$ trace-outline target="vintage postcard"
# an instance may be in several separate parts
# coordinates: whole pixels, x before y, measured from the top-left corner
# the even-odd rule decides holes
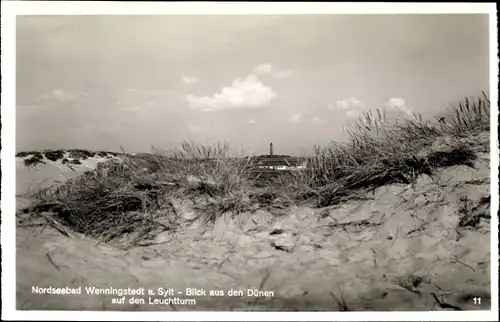
[[[2,317],[7,319],[192,320],[491,320],[498,308],[498,132],[498,85],[496,12],[494,4],[440,4],[270,3],[48,2],[18,1],[2,3]]]

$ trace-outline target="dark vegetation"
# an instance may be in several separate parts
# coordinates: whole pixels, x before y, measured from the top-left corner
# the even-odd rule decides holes
[[[80,149],[74,149],[64,150],[61,149],[57,150],[45,150],[41,152],[33,151],[18,152],[15,157],[29,157],[24,160],[24,164],[27,166],[35,166],[38,164],[45,164],[44,158],[54,162],[60,160],[64,164],[73,164],[77,165],[81,164],[81,160],[85,160],[92,157],[104,157],[117,156],[121,154],[115,152],[95,151],[91,151]],[[65,152],[68,152],[69,159],[65,157]]]
[[[64,151],[62,150],[54,150],[56,151],[50,150],[46,150],[48,151],[44,151],[44,154],[47,159],[51,161],[56,161],[63,158],[64,156]]]
[[[31,153],[27,155],[31,155],[30,157],[25,159],[23,163],[27,166],[32,166],[41,163],[46,163],[42,160],[44,159],[42,154],[39,152],[31,152]]]

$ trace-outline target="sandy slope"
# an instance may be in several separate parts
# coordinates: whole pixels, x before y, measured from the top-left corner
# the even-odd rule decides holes
[[[28,167],[24,165],[24,161],[31,156],[20,157],[16,157],[16,194],[23,194],[27,192],[35,191],[41,187],[46,187],[75,177],[87,170],[95,169],[99,163],[111,160],[120,160],[120,157],[112,156],[103,157],[92,157],[84,159],[79,159],[81,164],[63,164],[62,159],[54,161],[49,160],[44,157],[43,163]],[[69,157],[69,153],[65,152],[63,157],[72,160],[73,158]]]
[[[490,236],[489,221],[482,221],[480,228],[458,234],[456,230],[462,198],[466,196],[473,201],[489,196],[489,156],[481,153],[475,169],[462,166],[441,170],[438,183],[423,175],[414,186],[385,186],[366,196],[368,200],[350,202],[337,207],[319,209],[293,208],[283,216],[262,211],[239,215],[237,219],[221,218],[210,232],[193,227],[175,235],[159,235],[157,245],[138,248],[125,252],[77,235],[70,238],[49,227],[17,227],[17,309],[166,310],[246,310],[251,309],[286,310],[411,310],[452,309],[448,305],[464,309],[490,309]],[[189,288],[201,288],[208,290],[255,289],[274,291],[274,297],[208,297],[178,296],[196,299],[196,305],[149,304],[149,295],[144,296],[145,304],[111,304],[112,299],[119,296],[73,295],[32,295],[32,286],[74,287],[85,286],[124,288],[174,288],[176,292]],[[190,205],[177,202],[177,211],[189,215]],[[473,297],[481,297],[481,305],[473,305]]]

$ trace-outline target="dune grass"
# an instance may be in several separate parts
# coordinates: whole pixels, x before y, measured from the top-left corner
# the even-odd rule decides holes
[[[24,210],[25,213],[52,213],[55,221],[69,227],[73,230],[108,242],[113,241],[121,243],[124,235],[132,235],[127,247],[139,244],[166,230],[174,230],[197,219],[201,219],[206,224],[213,223],[219,216],[228,211],[236,213],[248,209],[249,203],[245,197],[251,190],[251,182],[245,179],[245,174],[251,166],[251,159],[230,157],[228,144],[205,146],[185,141],[179,149],[167,156],[147,154],[132,155],[122,154],[122,162],[105,162],[94,171],[87,171],[82,175],[66,182],[36,192],[33,196],[36,200],[33,206]],[[174,198],[196,200],[195,209],[200,216],[194,219],[185,220],[178,215],[172,203]]]
[[[433,120],[426,120],[419,114],[393,121],[388,120],[383,111],[377,110],[375,115],[371,111],[363,114],[353,126],[345,129],[347,140],[343,142],[335,142],[323,147],[315,147],[315,153],[310,159],[306,169],[281,178],[280,186],[290,187],[289,191],[295,199],[316,200],[317,206],[326,206],[339,203],[351,198],[358,197],[368,190],[384,185],[397,183],[410,184],[421,174],[433,175],[435,169],[455,165],[465,165],[472,166],[475,159],[474,144],[460,139],[462,137],[469,137],[490,129],[490,103],[484,92],[481,96],[475,99],[466,99]]]
[[[161,231],[174,230],[199,219],[205,225],[212,224],[225,213],[237,214],[260,207],[282,207],[295,203],[308,203],[321,207],[337,204],[353,198],[362,198],[366,192],[379,186],[396,183],[410,184],[421,174],[433,175],[436,169],[454,165],[472,165],[476,155],[472,143],[459,139],[469,137],[489,130],[490,103],[485,93],[479,97],[465,100],[444,113],[429,120],[417,114],[389,121],[384,111],[367,112],[362,115],[355,124],[345,129],[346,140],[315,147],[315,153],[307,158],[308,162],[306,169],[299,171],[292,171],[260,185],[249,179],[248,174],[253,167],[254,159],[249,157],[234,157],[227,143],[218,143],[213,146],[187,142],[182,143],[179,148],[165,155],[144,154],[134,155],[122,154],[123,162],[106,162],[94,171],[90,171],[61,185],[37,192],[35,204],[24,212],[51,212],[53,219],[75,231],[107,241],[122,240],[124,235],[133,236],[127,247],[149,240]],[[177,199],[191,201],[197,218],[184,219],[172,202]]]

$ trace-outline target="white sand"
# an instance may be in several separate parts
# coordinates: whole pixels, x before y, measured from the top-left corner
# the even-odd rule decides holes
[[[378,188],[368,201],[349,202],[338,207],[320,209],[292,208],[288,214],[278,218],[264,211],[239,215],[235,221],[222,217],[211,232],[204,232],[194,227],[175,234],[165,233],[157,237],[158,245],[138,248],[125,252],[78,235],[69,238],[50,228],[17,227],[17,309],[170,310],[228,310],[257,309],[340,310],[339,301],[343,297],[349,310],[439,310],[435,296],[441,301],[466,309],[489,309],[490,287],[490,232],[488,222],[479,229],[467,232],[457,241],[456,225],[459,219],[460,196],[476,200],[489,195],[489,156],[483,153],[474,170],[462,166],[447,168],[440,172],[441,186],[423,175],[414,187],[393,185]],[[32,286],[75,287],[93,285],[99,287],[115,287],[174,288],[178,291],[194,287],[208,290],[253,289],[260,288],[274,292],[273,298],[236,297],[196,297],[197,305],[149,305],[147,296],[144,305],[111,304],[112,296],[57,296],[32,294]],[[369,226],[331,226],[364,219],[375,225]],[[51,164],[38,169],[46,175],[50,171],[57,172],[64,168]],[[188,216],[192,211],[187,204],[177,203],[179,213]],[[474,305],[471,297],[482,297],[482,305]],[[96,160],[90,160],[85,166],[95,165]],[[279,227],[281,234],[269,234]],[[33,175],[31,171],[22,180]]]

